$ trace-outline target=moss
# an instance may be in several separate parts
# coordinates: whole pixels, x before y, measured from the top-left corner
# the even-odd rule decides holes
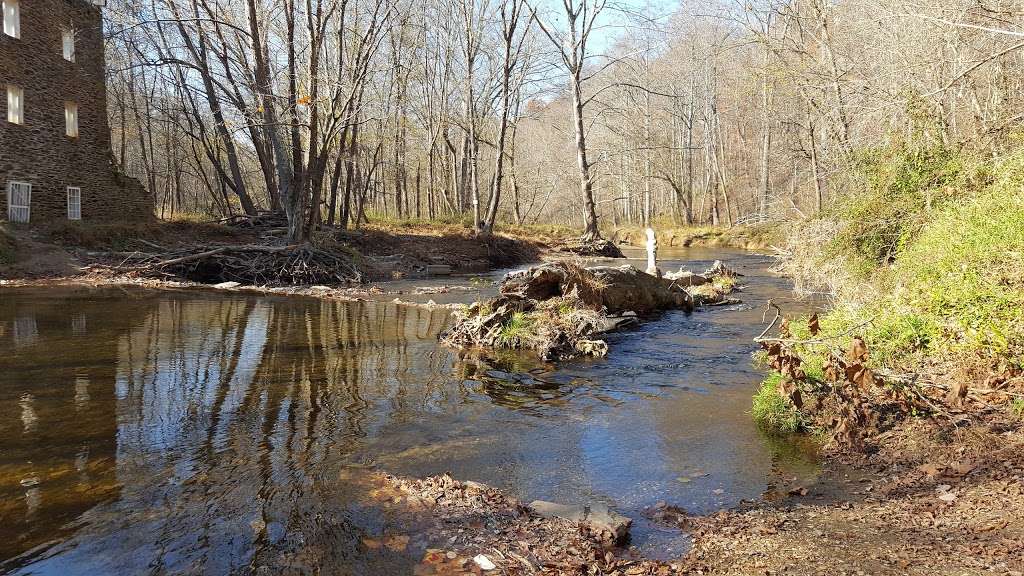
[[[780,394],[779,389],[783,376],[773,372],[762,383],[753,400],[751,413],[756,423],[764,430],[771,433],[790,433],[798,431],[802,428],[802,422],[799,412],[791,402]]]

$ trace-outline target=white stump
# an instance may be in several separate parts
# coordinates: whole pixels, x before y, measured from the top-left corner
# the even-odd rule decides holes
[[[659,277],[661,276],[660,270],[657,267],[657,242],[655,232],[652,228],[646,228],[647,242],[647,257],[648,263],[646,271],[648,274]]]

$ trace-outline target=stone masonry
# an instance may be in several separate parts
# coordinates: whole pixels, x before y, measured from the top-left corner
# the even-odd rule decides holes
[[[81,217],[83,222],[147,220],[153,218],[153,200],[139,182],[122,174],[114,164],[107,114],[104,49],[100,8],[87,0],[19,0],[20,18],[20,39],[0,32],[0,220],[8,220],[8,181],[31,183],[31,223],[37,225],[65,221],[68,217],[67,186],[81,187]],[[24,96],[24,124],[8,122],[7,84],[21,86]],[[66,136],[65,104],[68,100],[77,103],[79,136]],[[73,30],[75,41],[75,62],[65,60],[62,48],[62,30]]]

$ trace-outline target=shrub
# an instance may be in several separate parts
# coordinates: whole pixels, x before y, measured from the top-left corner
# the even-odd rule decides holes
[[[843,223],[829,248],[833,255],[843,257],[857,274],[865,278],[878,267],[893,262],[900,248],[912,240],[927,221],[931,212],[941,207],[949,200],[965,193],[977,179],[970,168],[971,162],[960,152],[940,146],[917,146],[913,144],[898,143],[892,146],[869,150],[858,157],[848,183],[854,194],[844,195],[827,215]]]

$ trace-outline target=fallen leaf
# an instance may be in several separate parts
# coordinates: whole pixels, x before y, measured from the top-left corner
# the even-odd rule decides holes
[[[409,544],[410,538],[408,535],[392,535],[384,538],[384,545],[389,549],[395,552],[401,552],[405,550]]]
[[[939,499],[947,503],[953,503],[957,499],[956,495],[950,492],[944,492],[938,496]]]
[[[963,461],[952,465],[951,470],[958,476],[965,476],[976,468],[976,464],[972,462],[968,461]]]
[[[854,338],[847,356],[848,361],[852,363],[862,362],[866,360],[868,352],[864,339],[858,336]]]

